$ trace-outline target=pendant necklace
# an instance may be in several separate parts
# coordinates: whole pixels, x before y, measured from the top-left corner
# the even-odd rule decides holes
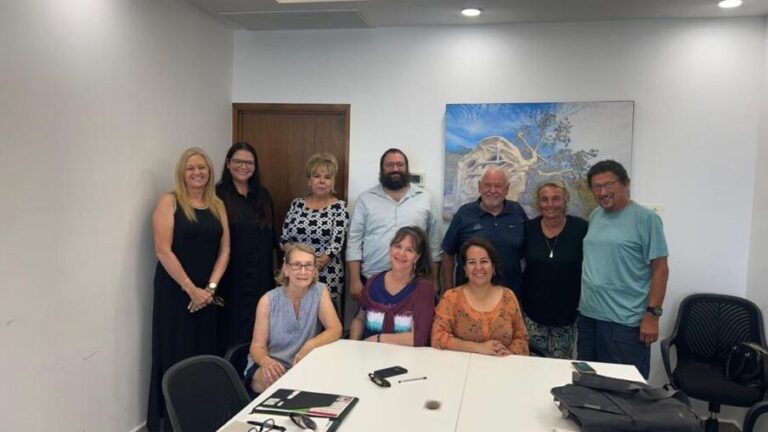
[[[559,233],[556,237],[555,235],[554,241],[552,246],[550,246],[549,240],[545,234],[545,237],[544,235],[546,244],[550,252],[549,253],[549,258],[553,260],[554,254],[554,249],[556,248],[557,242],[559,238]]]

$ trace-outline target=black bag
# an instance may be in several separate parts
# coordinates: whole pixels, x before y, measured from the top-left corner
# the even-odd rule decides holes
[[[553,388],[551,391],[564,417],[572,417],[580,426],[582,432],[698,432],[703,431],[702,422],[690,406],[687,398],[679,391],[654,388],[644,383],[612,378],[599,375],[580,374],[574,373],[573,384]]]
[[[733,346],[727,358],[725,373],[727,379],[742,385],[751,387],[762,388],[766,387],[766,377],[768,374],[768,351],[759,345],[751,342],[743,342]]]

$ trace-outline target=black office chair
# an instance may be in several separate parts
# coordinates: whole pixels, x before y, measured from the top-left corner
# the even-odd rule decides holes
[[[247,359],[250,349],[250,342],[230,346],[223,357],[232,365],[239,376],[244,374],[247,363]]]
[[[766,389],[745,386],[726,379],[725,368],[727,358],[733,347],[741,342],[754,342],[766,347],[762,315],[759,308],[749,300],[732,296],[713,294],[694,294],[685,298],[680,305],[676,324],[672,334],[660,343],[662,358],[670,383],[691,397],[708,402],[710,415],[705,424],[706,432],[720,430],[717,418],[721,405],[745,407],[754,407],[745,419],[743,432],[751,432],[758,417],[768,410],[768,406],[761,408]],[[672,369],[670,353],[671,347],[675,347],[676,363]]]
[[[255,399],[257,395],[251,388],[249,383],[245,381],[244,373],[248,362],[248,355],[250,351],[250,342],[246,343],[243,343],[232,346],[226,351],[224,358],[231,363],[243,383],[250,398]]]
[[[251,401],[241,380],[230,363],[220,357],[209,355],[201,355],[181,361],[169,368],[163,377],[162,388],[168,414],[174,432],[210,432],[218,429]]]

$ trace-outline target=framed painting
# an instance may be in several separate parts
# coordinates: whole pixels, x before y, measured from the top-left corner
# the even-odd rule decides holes
[[[613,159],[630,169],[633,129],[634,101],[611,101],[603,102],[519,103],[485,104],[447,104],[446,109],[445,173],[443,219],[449,221],[461,205],[478,198],[478,181],[486,169],[493,166],[500,167],[506,171],[511,182],[507,199],[518,201],[530,216],[536,215],[535,192],[538,185],[546,181],[561,180],[569,189],[571,198],[568,204],[568,213],[586,218],[596,205],[586,182],[586,174],[591,165],[600,160]]]

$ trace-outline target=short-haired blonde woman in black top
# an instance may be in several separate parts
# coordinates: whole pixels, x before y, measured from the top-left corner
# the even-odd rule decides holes
[[[574,358],[576,334],[575,322],[580,293],[581,281],[582,242],[587,230],[587,222],[579,217],[567,215],[566,211],[569,194],[565,185],[558,181],[542,183],[536,190],[536,205],[541,215],[526,223],[524,249],[526,263],[521,294],[521,301],[531,345],[545,350],[555,358]]]

